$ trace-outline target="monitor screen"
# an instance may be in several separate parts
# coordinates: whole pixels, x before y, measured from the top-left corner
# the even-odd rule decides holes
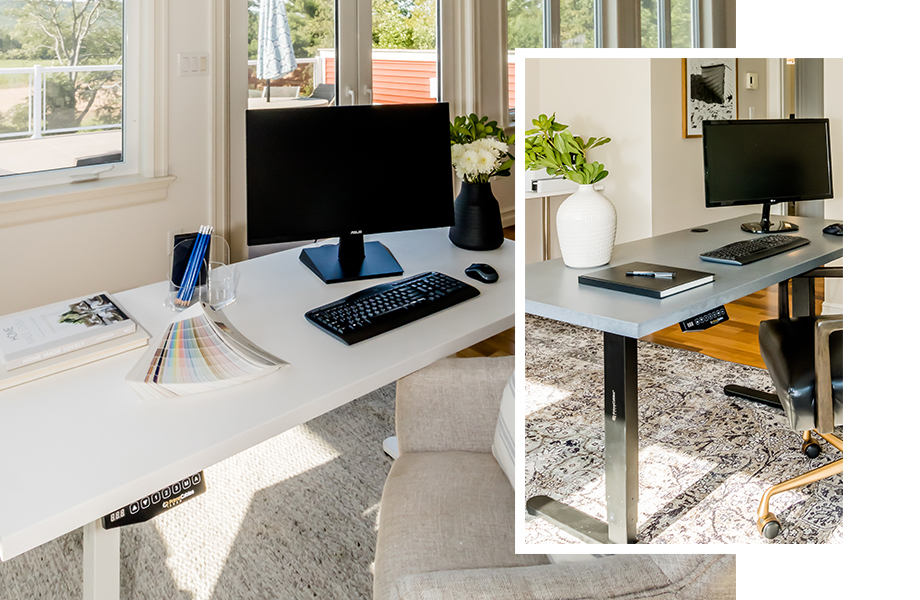
[[[708,207],[785,202],[799,200],[833,198],[829,123],[828,119],[789,119],[785,120],[756,120],[704,121],[703,126],[705,201]]]
[[[247,224],[249,245],[312,240],[321,238],[423,229],[453,225],[453,179],[450,154],[449,109],[446,103],[402,105],[361,105],[329,108],[313,107],[247,110]]]

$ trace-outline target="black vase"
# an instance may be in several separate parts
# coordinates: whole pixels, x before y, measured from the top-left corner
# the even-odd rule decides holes
[[[453,244],[463,249],[480,251],[493,250],[501,246],[504,240],[500,208],[497,200],[492,193],[491,183],[469,183],[464,181],[454,204],[455,224],[450,229],[449,238]]]

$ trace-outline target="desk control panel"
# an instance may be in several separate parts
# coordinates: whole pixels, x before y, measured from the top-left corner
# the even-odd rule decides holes
[[[681,332],[695,331],[700,331],[708,329],[729,319],[727,312],[724,305],[712,310],[689,319],[680,322]]]
[[[170,509],[174,508],[187,500],[200,495],[206,491],[203,470],[191,476],[155,492],[103,517],[103,529],[110,529],[147,521]]]

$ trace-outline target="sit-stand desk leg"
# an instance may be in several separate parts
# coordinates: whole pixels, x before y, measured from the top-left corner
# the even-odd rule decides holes
[[[635,543],[637,538],[638,494],[638,390],[637,340],[605,332],[604,337],[604,412],[605,448],[604,452],[607,516],[606,523],[546,496],[536,496],[527,501],[527,508],[531,514],[543,518],[561,529],[585,542],[594,543]]]
[[[816,316],[815,301],[815,282],[813,277],[791,279],[792,293],[791,316]],[[782,409],[782,405],[777,395],[746,387],[732,384],[723,387],[724,395],[741,398],[747,400]],[[780,317],[787,308],[787,298],[780,298]],[[781,297],[785,290],[781,283],[780,288]]]
[[[103,529],[101,518],[84,526],[84,561],[83,594],[84,600],[118,600],[120,592],[120,529],[116,528],[108,530]]]
[[[383,448],[384,452],[392,458],[395,459],[399,457],[399,454],[397,438],[396,436],[392,436],[387,438],[383,441]]]

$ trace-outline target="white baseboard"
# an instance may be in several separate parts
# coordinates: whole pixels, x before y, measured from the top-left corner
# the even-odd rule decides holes
[[[843,306],[842,304],[834,304],[826,302],[822,302],[822,315],[836,315],[844,313]]]

